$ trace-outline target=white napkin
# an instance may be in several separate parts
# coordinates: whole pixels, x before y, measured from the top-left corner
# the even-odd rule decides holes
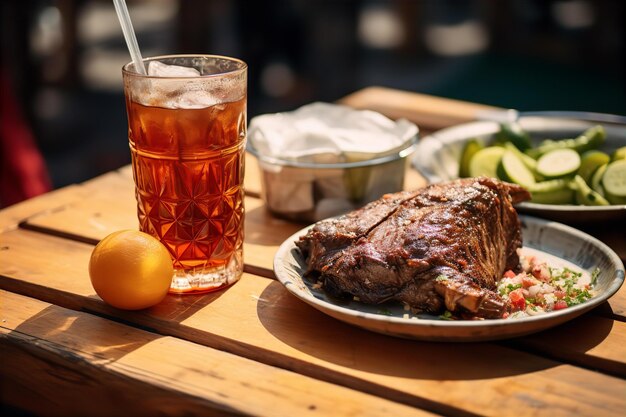
[[[367,110],[356,110],[347,106],[318,102],[301,107],[295,111],[257,116],[251,120],[248,132],[248,138],[261,155],[284,159],[302,161],[315,161],[331,163],[370,159],[395,150],[403,145],[418,132],[417,126],[405,119],[393,121],[379,113]]]

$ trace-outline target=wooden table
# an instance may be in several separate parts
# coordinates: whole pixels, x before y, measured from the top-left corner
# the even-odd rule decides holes
[[[247,171],[245,270],[242,280],[227,290],[202,296],[170,296],[154,308],[138,312],[121,311],[105,305],[92,289],[87,270],[89,255],[99,239],[116,230],[137,227],[130,167],[17,204],[0,212],[0,344],[1,402],[41,415],[186,415],[379,416],[476,415],[555,416],[623,416],[626,406],[626,287],[601,307],[565,325],[532,336],[492,343],[453,344],[420,342],[384,336],[355,328],[326,316],[290,295],[274,278],[271,261],[279,243],[303,226],[274,218],[264,209],[254,160],[250,159]],[[404,116],[416,121],[426,131],[470,120],[489,107],[372,87],[345,98],[343,102],[361,108],[373,108],[394,117]],[[625,257],[623,234],[597,229],[597,233]],[[423,179],[411,171],[406,182],[408,188],[423,184]]]

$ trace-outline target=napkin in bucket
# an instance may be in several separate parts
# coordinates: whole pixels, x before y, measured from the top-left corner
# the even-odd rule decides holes
[[[371,159],[395,151],[417,134],[418,127],[404,118],[394,121],[377,112],[366,110],[356,110],[347,106],[320,102],[316,102],[304,106],[292,112],[261,115],[252,119],[249,127],[248,136],[260,155],[286,160],[302,162],[339,163]]]

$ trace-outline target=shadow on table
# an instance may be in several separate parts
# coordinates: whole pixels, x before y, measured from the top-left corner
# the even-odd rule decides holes
[[[109,362],[117,360],[146,344],[163,336],[147,332],[120,332],[114,330],[119,324],[81,312],[68,309],[51,304],[20,324],[11,332],[39,340],[41,344],[55,350],[55,345],[63,346],[65,350],[73,350],[81,352],[86,355],[101,358]]]
[[[37,331],[43,337],[54,342],[57,336],[61,341],[65,334],[75,334],[85,329],[94,330],[88,323],[94,320],[94,315],[108,320],[96,320],[102,326],[117,323],[125,324],[149,332],[144,334],[160,337],[160,335],[176,333],[180,324],[226,293],[227,289],[204,294],[178,295],[168,294],[162,302],[155,306],[144,310],[132,311],[118,309],[105,303],[95,294],[84,296],[66,294],[62,297],[56,292],[38,291],[34,289],[26,292],[45,302],[53,304],[24,321],[14,330],[28,334]],[[144,344],[129,340],[126,336],[104,331],[94,333],[94,343],[109,355],[116,359],[134,350]],[[122,338],[117,341],[116,337]]]
[[[98,301],[97,306],[92,311],[91,306],[82,309],[106,318],[136,327],[142,327],[146,330],[161,333],[164,326],[179,325],[205,307],[224,295],[228,288],[204,294],[194,294],[182,295],[168,294],[165,299],[155,306],[144,310],[132,311],[121,310],[110,306],[101,301],[95,293],[92,297]]]
[[[415,379],[446,380],[473,380],[497,378],[530,373],[562,365],[559,361],[553,360],[522,350],[524,340],[532,340],[533,336],[505,342],[481,343],[444,343],[407,340],[379,334],[360,329],[329,317],[295,298],[279,282],[274,282],[265,289],[260,298],[274,300],[271,304],[259,303],[257,312],[261,322],[266,329],[281,341],[306,354],[348,369],[376,374]],[[577,338],[569,350],[585,352],[602,341],[610,332],[613,323],[607,320],[602,326],[589,329],[589,336]],[[532,351],[539,351],[540,344],[534,344]],[[562,332],[558,327],[552,331]],[[577,326],[579,336],[581,327]]]

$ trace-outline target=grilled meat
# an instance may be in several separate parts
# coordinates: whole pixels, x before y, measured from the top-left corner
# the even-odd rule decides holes
[[[403,192],[386,195],[360,209],[340,217],[319,222],[296,243],[305,257],[307,268],[305,275],[320,280],[325,291],[335,297],[351,296],[367,303],[379,303],[391,300],[397,300],[407,305],[415,312],[438,313],[445,309],[462,315],[483,318],[500,318],[506,309],[505,303],[495,292],[496,282],[507,269],[516,269],[519,259],[516,251],[522,244],[520,222],[512,204],[529,199],[529,193],[520,186],[482,177],[465,179],[432,185],[412,192]]]

